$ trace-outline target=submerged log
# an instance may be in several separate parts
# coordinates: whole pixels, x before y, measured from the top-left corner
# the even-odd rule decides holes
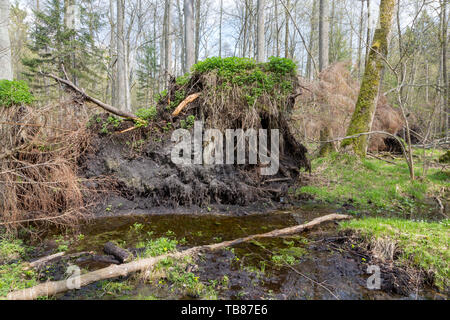
[[[131,253],[125,249],[121,248],[112,242],[107,242],[104,246],[104,252],[115,257],[116,259],[122,263],[131,261],[132,257],[133,257]]]
[[[330,214],[315,219],[305,224],[275,230],[261,234],[257,234],[219,243],[194,247],[188,249],[159,256],[136,260],[125,264],[111,266],[81,275],[77,280],[79,280],[80,287],[85,286],[98,281],[127,275],[131,273],[148,269],[153,267],[159,262],[165,259],[170,258],[179,259],[184,257],[197,255],[202,251],[212,251],[221,249],[259,238],[267,238],[284,236],[293,234],[308,230],[326,222],[352,219],[351,216],[340,214]],[[7,295],[7,299],[12,300],[32,300],[42,296],[50,296],[73,289],[72,282],[65,280],[59,281],[51,281],[29,288],[12,292]]]

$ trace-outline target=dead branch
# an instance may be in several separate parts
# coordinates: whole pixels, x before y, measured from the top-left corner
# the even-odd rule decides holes
[[[59,77],[52,74],[48,74],[42,73],[42,75],[52,78],[57,81],[64,84],[72,90],[79,94],[81,94],[86,101],[92,102],[107,111],[118,116],[129,119],[136,120],[139,118],[135,115],[126,111],[122,111],[116,108],[97,99],[86,94],[83,90],[79,88],[69,80],[63,79]]]
[[[177,107],[177,108],[173,111],[172,116],[176,116],[190,103],[196,100],[200,95],[200,93],[199,92],[190,95],[183,100]]]
[[[305,224],[275,230],[266,233],[253,235],[219,243],[194,247],[181,251],[174,252],[159,256],[136,260],[131,262],[119,265],[112,265],[108,267],[84,274],[73,280],[79,280],[80,287],[102,280],[109,279],[152,268],[159,262],[168,258],[179,259],[184,257],[197,255],[202,251],[212,251],[221,249],[260,238],[267,238],[278,237],[303,232],[326,222],[352,219],[349,215],[335,214],[330,214],[315,219]],[[71,281],[62,280],[60,281],[52,281],[40,284],[34,287],[12,292],[7,295],[7,299],[12,300],[32,300],[42,296],[51,296],[74,289]]]

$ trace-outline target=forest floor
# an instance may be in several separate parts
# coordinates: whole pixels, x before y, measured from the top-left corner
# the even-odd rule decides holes
[[[450,278],[449,196],[450,192],[450,173],[447,165],[438,163],[439,157],[445,152],[441,150],[431,150],[415,149],[414,154],[416,180],[411,182],[407,165],[403,158],[390,155],[385,158],[367,158],[362,160],[347,154],[332,153],[327,157],[312,160],[313,175],[307,180],[307,185],[297,189],[295,194],[303,196],[308,195],[326,203],[339,204],[349,212],[360,218],[342,224],[342,229],[349,230],[367,245],[369,250],[383,260],[393,262],[404,267],[425,271],[432,282],[442,290],[448,290]],[[424,158],[428,164],[424,170]]]
[[[377,159],[358,160],[352,156],[335,154],[313,161],[313,175],[304,177],[308,186],[299,187],[295,194],[301,198],[314,197],[299,207],[260,214],[239,216],[209,215],[164,215],[112,216],[96,219],[76,232],[48,234],[43,241],[32,244],[16,239],[0,239],[0,299],[12,290],[29,287],[41,282],[67,278],[65,271],[71,263],[79,265],[82,274],[108,265],[82,258],[56,262],[37,270],[27,268],[28,261],[57,252],[73,253],[90,251],[101,254],[105,242],[112,241],[137,253],[137,257],[148,257],[197,245],[212,243],[298,224],[328,213],[339,211],[355,215],[356,219],[343,223],[337,228],[332,224],[302,235],[254,242],[180,261],[169,259],[161,263],[150,272],[98,282],[81,289],[53,297],[59,299],[250,299],[444,299],[448,298],[449,264],[449,247],[448,192],[449,184],[448,171],[434,161],[442,152],[426,151],[432,163],[423,178],[422,152],[418,149],[415,153],[417,180],[410,184],[407,167],[401,159],[389,159],[392,163]],[[381,290],[366,289],[367,269],[371,264],[380,266],[382,274]],[[443,204],[442,210],[436,198]]]

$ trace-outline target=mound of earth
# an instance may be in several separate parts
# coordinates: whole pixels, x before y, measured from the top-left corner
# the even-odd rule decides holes
[[[291,111],[296,99],[301,93],[294,63],[288,59],[274,58],[267,63],[257,63],[251,59],[233,58],[212,58],[197,64],[191,76],[171,80],[168,90],[163,92],[156,106],[140,109],[137,113],[143,121],[135,123],[104,115],[91,119],[89,128],[93,134],[91,152],[87,153],[80,162],[83,175],[88,178],[106,177],[106,180],[97,179],[94,186],[98,189],[107,189],[116,191],[104,198],[105,211],[120,210],[131,210],[159,211],[191,208],[210,211],[212,206],[227,209],[232,206],[261,208],[274,206],[287,201],[289,186],[297,182],[300,169],[311,170],[306,148],[294,138],[289,125]],[[192,134],[197,124],[196,120],[203,124],[203,151],[213,144],[212,159],[216,154],[218,144],[226,155],[226,143],[220,144],[213,138],[205,142],[205,131],[211,128],[223,133],[228,129],[241,129],[245,132],[250,129],[267,129],[267,156],[277,158],[271,147],[277,137],[272,130],[279,129],[279,167],[274,175],[262,175],[262,168],[269,166],[259,158],[256,164],[249,159],[249,136],[245,137],[245,164],[205,164],[207,156],[203,154],[203,163],[176,164],[172,159],[172,151],[179,141],[171,138],[175,129],[183,129]],[[177,115],[174,111],[185,99],[189,100],[193,93],[199,97],[191,102]],[[233,138],[233,155],[237,158],[237,138]]]

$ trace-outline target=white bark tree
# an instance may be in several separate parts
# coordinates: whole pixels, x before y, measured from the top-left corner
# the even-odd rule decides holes
[[[9,11],[10,7],[9,0],[0,0],[0,79],[12,80],[13,76],[12,70],[11,49],[9,34]]]
[[[165,62],[164,60],[165,72],[165,86],[167,86],[169,81],[169,76],[172,72],[172,44],[171,35],[172,31],[171,24],[171,7],[172,9],[171,0],[166,0],[165,5],[164,29],[164,54]]]
[[[265,1],[263,0],[258,0],[257,5],[257,61],[260,62],[264,62],[265,58],[265,52],[264,54],[265,44],[264,23],[264,11]]]
[[[117,98],[116,105],[121,110],[130,112],[131,110],[128,88],[127,71],[127,57],[126,44],[124,30],[124,22],[125,0],[117,0],[117,42],[117,78],[116,82],[117,86],[116,95]]]
[[[328,0],[320,0],[319,5],[319,71],[321,71],[328,66],[328,61],[329,53],[328,55],[329,45],[329,11]]]
[[[193,19],[194,11],[194,0],[184,0],[184,8],[185,30],[185,62],[186,72],[189,72],[195,60],[195,54],[194,31],[194,23]]]

